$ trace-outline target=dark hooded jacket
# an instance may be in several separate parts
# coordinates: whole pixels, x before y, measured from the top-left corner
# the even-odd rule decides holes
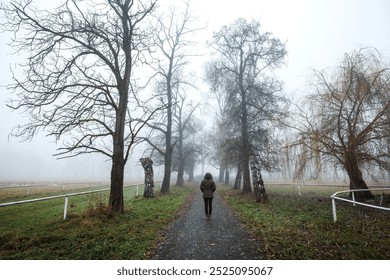
[[[200,185],[200,189],[203,193],[203,197],[206,198],[212,198],[213,196],[214,191],[216,190],[216,186],[211,174],[212,173],[207,172],[204,177]]]

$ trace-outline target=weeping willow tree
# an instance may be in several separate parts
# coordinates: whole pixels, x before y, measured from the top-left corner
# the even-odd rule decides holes
[[[375,49],[367,48],[346,54],[342,62],[333,72],[321,71],[314,71],[314,85],[313,94],[307,96],[304,103],[298,110],[294,126],[298,130],[297,140],[291,146],[299,147],[300,155],[297,165],[297,174],[303,174],[304,170],[314,165],[317,172],[329,165],[338,166],[344,169],[349,178],[351,190],[367,190],[356,193],[356,199],[361,200],[373,198],[363,177],[363,172],[375,175],[380,169],[390,171],[390,148],[389,144],[390,130],[390,70],[387,65],[383,65],[383,60]]]
[[[321,158],[320,147],[320,142],[318,136],[314,135],[309,139],[305,139],[301,134],[297,140],[293,141],[289,141],[287,145],[284,148],[284,160],[286,169],[285,173],[290,172],[291,177],[295,180],[301,181],[306,180],[319,180],[323,179],[325,173],[329,171],[326,164],[324,159]]]

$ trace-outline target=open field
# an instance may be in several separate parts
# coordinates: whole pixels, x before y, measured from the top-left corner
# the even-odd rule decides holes
[[[63,215],[64,199],[58,199],[5,207],[0,207],[0,259],[135,259],[143,259],[148,258],[148,253],[156,244],[159,234],[176,215],[191,193],[191,187],[175,188],[171,186],[171,194],[162,196],[158,195],[153,199],[145,199],[141,196],[135,199],[135,187],[125,188],[125,214],[112,217],[104,210],[108,199],[108,192],[83,195],[69,198],[68,219],[63,221]]]
[[[171,194],[163,196],[159,195],[153,199],[144,199],[140,188],[141,197],[135,198],[135,187],[125,188],[125,214],[112,217],[105,212],[104,207],[107,202],[108,192],[78,196],[69,198],[68,220],[63,221],[64,199],[59,199],[0,208],[0,259],[148,259],[159,238],[161,231],[175,218],[191,196],[194,186],[187,186],[183,188],[171,187]],[[338,222],[333,222],[330,194],[345,189],[347,187],[323,186],[271,185],[266,185],[269,202],[265,204],[255,204],[253,193],[245,195],[240,191],[233,191],[230,186],[218,186],[217,190],[228,204],[232,207],[258,241],[264,259],[390,259],[390,213],[383,211],[337,202]],[[385,205],[388,205],[390,191],[386,191]],[[378,197],[380,193],[373,193]]]
[[[108,188],[110,183],[108,182],[0,182],[0,203],[2,203],[19,200],[23,200],[41,197],[48,196],[84,191]]]
[[[260,204],[254,203],[253,194],[245,195],[240,192],[234,191],[229,188],[224,188],[223,197],[227,202],[238,214],[256,238],[263,254],[266,259],[390,259],[390,212],[361,207],[350,204],[337,202],[337,211],[338,219],[337,224],[333,222],[331,202],[330,195],[337,191],[347,189],[342,187],[310,186],[300,186],[301,196],[299,196],[297,186],[286,186],[270,185],[266,187],[269,200],[268,204]],[[376,197],[381,195],[375,192]]]

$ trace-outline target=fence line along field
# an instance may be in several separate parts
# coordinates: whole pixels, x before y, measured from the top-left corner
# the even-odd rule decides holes
[[[105,205],[108,198],[109,189],[107,183],[101,182],[97,183],[63,183],[45,184],[43,183],[27,184],[12,186],[4,184],[0,189],[0,203],[23,202],[18,205],[8,205],[4,207],[0,207],[0,216],[15,216],[12,218],[17,218],[16,213],[20,213],[23,217],[31,215],[33,220],[37,220],[40,216],[44,219],[48,212],[48,210],[53,213],[48,216],[59,216],[63,215],[64,209],[64,200],[69,193],[67,209],[67,213],[71,215],[82,212],[89,208],[93,208]],[[142,193],[143,188],[142,184],[125,185],[124,192],[126,199],[132,199]],[[46,200],[39,200],[44,198],[51,198]],[[80,195],[74,196],[72,195],[80,193]],[[1,221],[6,221],[6,218]],[[32,201],[36,199],[38,201]]]
[[[63,221],[64,205],[64,198],[52,199],[43,201],[0,207],[0,220],[2,225],[0,229],[0,259],[66,259],[70,260],[79,259],[146,259],[148,253],[158,240],[158,235],[175,216],[191,192],[191,188],[183,187],[177,190],[173,189],[170,195],[164,196],[156,195],[155,199],[143,199],[142,183],[138,189],[140,197],[136,197],[137,186],[126,185],[124,191],[125,213],[121,215],[111,215],[107,208],[109,191],[85,194],[69,197],[68,212],[68,218]],[[159,183],[154,186],[159,188]]]
[[[257,240],[261,251],[265,259],[390,259],[390,236],[388,230],[390,226],[390,212],[344,202],[337,202],[337,222],[333,222],[332,211],[332,200],[330,196],[337,191],[348,190],[347,186],[300,185],[296,184],[286,185],[266,185],[269,202],[263,204],[253,203],[253,195],[243,194],[239,191],[227,190],[223,195],[228,204],[232,207]],[[390,189],[385,189],[382,206],[390,207]],[[381,201],[382,191],[373,191],[375,199],[369,203],[376,205]]]
[[[48,196],[64,194],[72,192],[77,192],[82,191],[103,189],[108,187],[110,183],[108,182],[0,182],[0,203],[3,203],[12,201],[43,197],[44,196]],[[134,183],[128,183],[129,185]]]
[[[188,205],[190,195],[199,189],[197,185],[173,188],[169,195],[161,195],[156,191],[156,198],[150,199],[142,198],[143,188],[139,188],[140,198],[135,198],[137,186],[124,188],[125,214],[116,216],[110,218],[103,212],[108,200],[109,191],[69,197],[68,218],[63,220],[64,198],[4,207],[0,207],[0,259],[148,259],[148,252],[155,246],[161,232],[178,214],[183,205]],[[269,202],[265,204],[254,203],[253,194],[243,194],[241,190],[232,190],[231,186],[218,185],[217,191],[236,213],[258,241],[265,259],[390,259],[390,236],[387,231],[390,226],[390,211],[383,211],[342,202],[337,202],[338,222],[333,223],[331,194],[350,188],[342,185],[333,186],[296,184],[266,184]],[[384,191],[383,206],[390,206],[390,189]],[[376,199],[370,203],[378,203],[382,192],[373,192]],[[55,186],[54,191],[62,192],[62,186]],[[78,188],[82,190],[91,187],[81,184]],[[65,185],[65,192],[76,186]],[[26,199],[24,192],[20,200]],[[43,192],[51,190],[42,187]]]

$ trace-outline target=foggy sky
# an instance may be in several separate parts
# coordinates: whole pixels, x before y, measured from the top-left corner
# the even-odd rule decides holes
[[[192,6],[195,15],[199,17],[199,26],[207,24],[207,29],[196,34],[200,44],[204,46],[206,40],[210,40],[213,31],[218,31],[222,25],[229,24],[238,17],[259,19],[262,25],[263,31],[272,32],[275,37],[287,42],[286,47],[288,52],[287,65],[277,72],[285,84],[285,94],[296,99],[308,92],[308,80],[310,73],[310,69],[322,69],[335,66],[343,59],[344,53],[363,47],[375,47],[388,58],[390,57],[390,0],[319,0],[313,1],[293,0],[242,0],[238,1],[216,0],[192,0]],[[30,142],[19,143],[19,139],[9,137],[12,127],[19,123],[24,123],[28,119],[23,119],[18,112],[13,112],[5,106],[5,101],[11,97],[10,92],[5,88],[11,81],[10,65],[14,69],[16,63],[22,60],[18,55],[11,55],[12,51],[6,44],[9,40],[11,34],[0,34],[0,160],[0,181],[20,180],[24,181],[45,180],[109,180],[110,162],[104,162],[105,158],[97,156],[83,156],[79,158],[63,160],[57,160],[52,156],[57,147],[52,139],[45,138],[43,133]],[[139,151],[133,157],[135,162],[129,162],[126,169],[126,179],[142,177],[142,168],[138,165]],[[198,75],[202,75],[201,64],[196,64],[193,71]],[[167,0],[160,0],[158,4],[174,3],[179,1]],[[48,2],[55,6],[56,0],[39,0],[39,2]],[[207,55],[199,61],[207,61]]]

